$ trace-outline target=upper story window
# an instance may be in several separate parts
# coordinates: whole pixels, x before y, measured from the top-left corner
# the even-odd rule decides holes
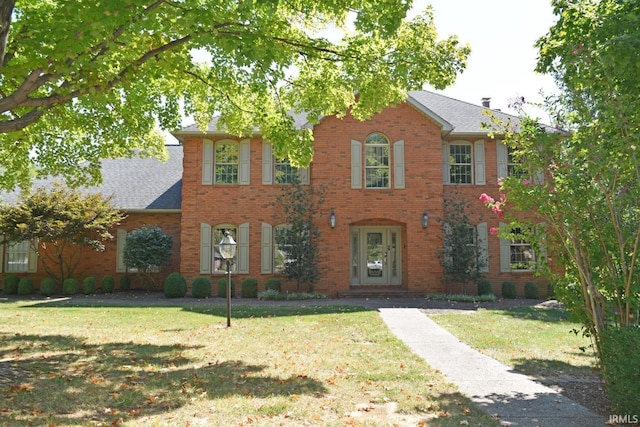
[[[472,169],[472,147],[470,143],[457,143],[449,145],[449,182],[452,184],[473,184]]]
[[[217,142],[215,145],[215,154],[214,158],[215,172],[215,184],[238,184],[239,156],[239,152],[238,143],[226,141],[228,142]]]
[[[305,185],[310,184],[309,168],[304,167],[298,168],[291,165],[288,159],[279,160],[274,157],[272,144],[267,141],[263,141],[262,146],[262,184],[265,185],[279,184],[283,185],[292,184],[296,182]]]
[[[292,184],[299,180],[298,173],[299,175],[299,170],[291,165],[288,159],[279,160],[277,158],[274,163],[274,184]]]
[[[250,185],[250,160],[251,152],[249,139],[239,141],[229,140],[222,140],[214,142],[210,140],[204,139],[202,147],[202,185],[227,185],[231,184]]]
[[[508,176],[514,176],[518,178],[527,178],[529,175],[527,170],[523,166],[520,160],[518,160],[514,154],[514,149],[510,147],[507,147],[507,172]]]
[[[366,138],[365,143],[365,188],[390,188],[390,145],[388,139],[380,133],[373,133]]]

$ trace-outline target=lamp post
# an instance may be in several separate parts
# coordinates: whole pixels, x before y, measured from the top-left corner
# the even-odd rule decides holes
[[[219,245],[219,250],[221,257],[225,260],[226,264],[228,279],[226,296],[227,302],[227,327],[231,327],[231,319],[230,315],[231,311],[231,275],[230,264],[236,253],[236,243],[231,235],[228,231],[225,231],[224,236]]]

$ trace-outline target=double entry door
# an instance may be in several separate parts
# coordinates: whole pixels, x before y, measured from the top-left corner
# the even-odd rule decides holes
[[[400,227],[392,226],[369,226],[365,227],[351,227],[351,285],[400,285],[402,276],[401,271],[401,256]]]

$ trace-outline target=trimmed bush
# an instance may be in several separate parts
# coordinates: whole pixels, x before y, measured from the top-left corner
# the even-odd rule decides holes
[[[114,277],[110,275],[107,275],[102,278],[101,287],[101,289],[103,293],[112,293],[114,290],[115,285],[115,281]]]
[[[28,278],[24,277],[19,280],[18,287],[18,292],[17,290],[18,295],[30,295],[34,293],[34,286],[32,280]]]
[[[504,281],[502,284],[502,297],[508,299],[513,299],[517,298],[517,294],[516,287],[515,283],[510,281]]]
[[[131,284],[131,280],[129,276],[125,275],[124,275],[120,277],[119,285],[120,283],[120,290],[125,291],[129,291],[130,289]]]
[[[242,298],[257,298],[258,290],[258,283],[257,279],[253,278],[244,278],[241,283],[241,294]]]
[[[228,279],[225,275],[225,277],[220,278],[217,283],[217,296],[219,297],[226,298],[227,294]],[[233,297],[235,285],[235,281],[232,277],[231,282],[231,297]]]
[[[600,340],[601,359],[606,386],[615,414],[640,414],[640,375],[638,368],[640,364],[640,354],[637,350],[640,346],[640,327],[635,326],[626,328],[610,327],[601,333]]]
[[[62,290],[62,294],[65,295],[74,295],[78,293],[79,291],[79,281],[76,279],[72,278],[68,278],[63,281]]]
[[[478,292],[477,295],[480,296],[489,295],[493,295],[492,284],[489,280],[485,279],[480,279],[477,283],[478,288]]]
[[[169,274],[165,281],[164,288],[164,296],[167,298],[181,298],[185,296],[187,291],[187,283],[183,275],[179,273],[176,272]]]
[[[95,278],[91,276],[84,278],[82,286],[82,290],[85,295],[94,294],[96,290],[96,286],[97,287]]]
[[[191,293],[194,298],[209,298],[211,295],[211,284],[210,280],[206,277],[197,277],[192,283]]]
[[[274,290],[278,292],[281,292],[282,282],[280,279],[274,278],[269,278],[265,283],[265,289],[268,290]]]
[[[281,300],[285,299],[285,295],[282,294],[278,291],[274,289],[266,289],[268,290],[263,291],[258,294],[258,299],[265,300]]]
[[[43,296],[52,296],[56,291],[57,286],[56,281],[52,278],[46,278],[41,281],[40,286],[40,294]]]
[[[524,286],[524,288],[525,298],[530,299],[539,299],[539,297],[538,284],[534,282],[526,282]]]
[[[17,295],[18,291],[18,286],[20,279],[17,275],[11,274],[5,276],[3,280],[3,290],[4,294],[9,295]]]

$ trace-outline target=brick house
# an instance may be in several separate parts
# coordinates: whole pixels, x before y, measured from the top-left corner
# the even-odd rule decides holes
[[[343,120],[329,115],[313,126],[315,158],[308,168],[296,170],[287,163],[274,158],[271,145],[257,134],[239,138],[217,131],[215,119],[204,134],[193,125],[174,133],[181,145],[168,146],[170,159],[166,165],[149,158],[104,161],[104,185],[91,190],[115,195],[116,206],[126,211],[129,216],[115,233],[117,238],[104,253],[88,253],[81,269],[82,274],[126,274],[126,268],[121,261],[122,242],[127,232],[144,224],[157,224],[174,237],[174,247],[170,271],[180,271],[190,282],[201,274],[216,280],[227,271],[218,254],[218,245],[223,232],[231,232],[239,245],[232,272],[240,280],[245,277],[257,278],[261,290],[269,277],[276,277],[286,257],[286,224],[276,198],[295,174],[303,184],[325,189],[325,201],[315,216],[320,235],[319,269],[321,276],[314,289],[331,297],[362,293],[418,295],[445,291],[440,257],[444,240],[443,197],[452,196],[469,200],[471,208],[469,212],[480,257],[485,260],[483,272],[498,293],[500,284],[507,280],[517,282],[520,295],[526,281],[537,281],[529,267],[536,256],[528,245],[518,241],[505,241],[489,235],[488,230],[500,223],[477,199],[481,193],[498,194],[498,179],[513,170],[508,151],[500,141],[489,138],[481,124],[489,119],[482,112],[489,107],[471,104],[426,91],[410,92],[406,102],[386,109],[363,123],[347,115]],[[300,116],[295,116],[297,126],[312,126]],[[494,110],[494,114],[506,118],[510,116]],[[2,267],[7,267],[6,248]]]

